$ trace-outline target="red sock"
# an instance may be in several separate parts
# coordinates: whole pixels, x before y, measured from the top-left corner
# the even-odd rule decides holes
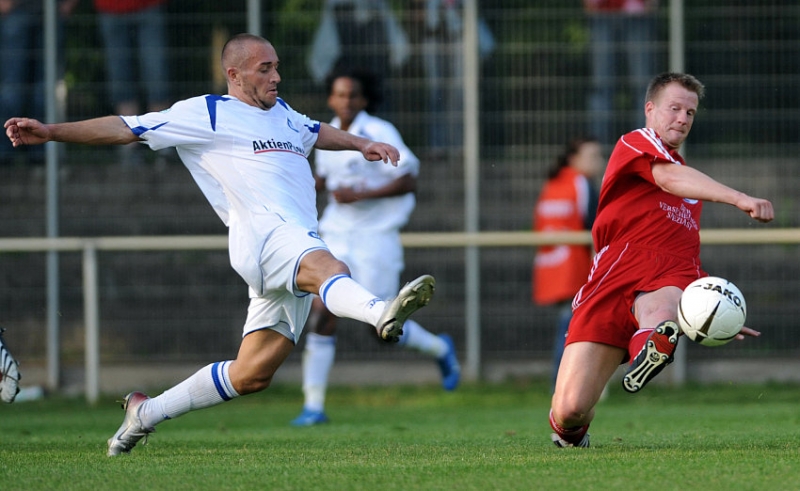
[[[551,427],[559,437],[565,441],[574,445],[578,445],[588,431],[589,427],[589,424],[582,426],[568,428],[564,428],[554,421],[552,410],[552,408],[549,415],[549,421]]]
[[[628,361],[632,363],[635,358],[640,352],[644,346],[646,341],[649,336],[655,329],[641,329],[636,332],[630,340],[628,349],[629,353],[629,359]]]

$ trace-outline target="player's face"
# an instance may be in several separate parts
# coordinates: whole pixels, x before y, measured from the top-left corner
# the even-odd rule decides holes
[[[252,43],[250,47],[250,56],[243,62],[238,74],[238,94],[232,94],[244,102],[266,110],[276,105],[278,94],[277,86],[281,80],[278,70],[279,60],[273,45],[261,43]]]
[[[364,97],[360,82],[349,77],[339,77],[333,82],[328,99],[328,105],[334,112],[341,121],[341,128],[347,130],[352,122],[358,114],[366,108],[368,100]]]
[[[646,126],[655,130],[667,146],[674,149],[679,148],[689,134],[696,113],[699,100],[697,94],[676,83],[670,83],[662,89],[653,101],[648,101],[645,106]]]

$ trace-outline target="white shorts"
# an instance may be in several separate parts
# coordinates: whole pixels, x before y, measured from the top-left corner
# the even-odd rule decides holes
[[[247,317],[243,330],[243,337],[252,332],[263,329],[272,329],[283,335],[295,344],[297,344],[309,314],[313,296],[309,295],[298,296],[291,292],[278,290],[272,290],[263,295],[259,296],[250,288],[251,297]]]
[[[309,252],[326,248],[325,244],[316,233],[294,224],[285,223],[273,229],[262,251],[260,265],[263,287],[261,292],[249,287],[251,301],[243,330],[243,336],[260,329],[272,329],[279,332],[295,343],[298,341],[310,311],[312,296],[305,292],[299,291],[296,284],[296,276],[302,258]]]
[[[351,277],[375,295],[383,299],[393,298],[399,290],[400,276],[404,268],[403,251],[400,236],[396,231],[379,233],[372,232],[328,233],[324,234],[324,240],[332,254],[338,259],[347,264],[351,271]]]

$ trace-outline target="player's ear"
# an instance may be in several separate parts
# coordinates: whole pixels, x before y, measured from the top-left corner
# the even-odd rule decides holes
[[[239,72],[238,68],[234,67],[230,67],[226,69],[226,74],[228,81],[235,83],[238,85],[240,81],[239,76]]]

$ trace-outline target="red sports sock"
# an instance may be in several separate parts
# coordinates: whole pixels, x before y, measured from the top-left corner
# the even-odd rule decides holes
[[[565,441],[574,445],[578,445],[588,431],[589,427],[589,424],[582,426],[568,428],[564,428],[554,421],[552,410],[552,408],[549,415],[549,421],[551,427],[559,437]]]
[[[654,329],[650,328],[651,329],[641,329],[636,332],[630,340],[628,349],[629,353],[629,359],[628,361],[632,363],[635,358],[640,352],[644,346],[647,339]]]

